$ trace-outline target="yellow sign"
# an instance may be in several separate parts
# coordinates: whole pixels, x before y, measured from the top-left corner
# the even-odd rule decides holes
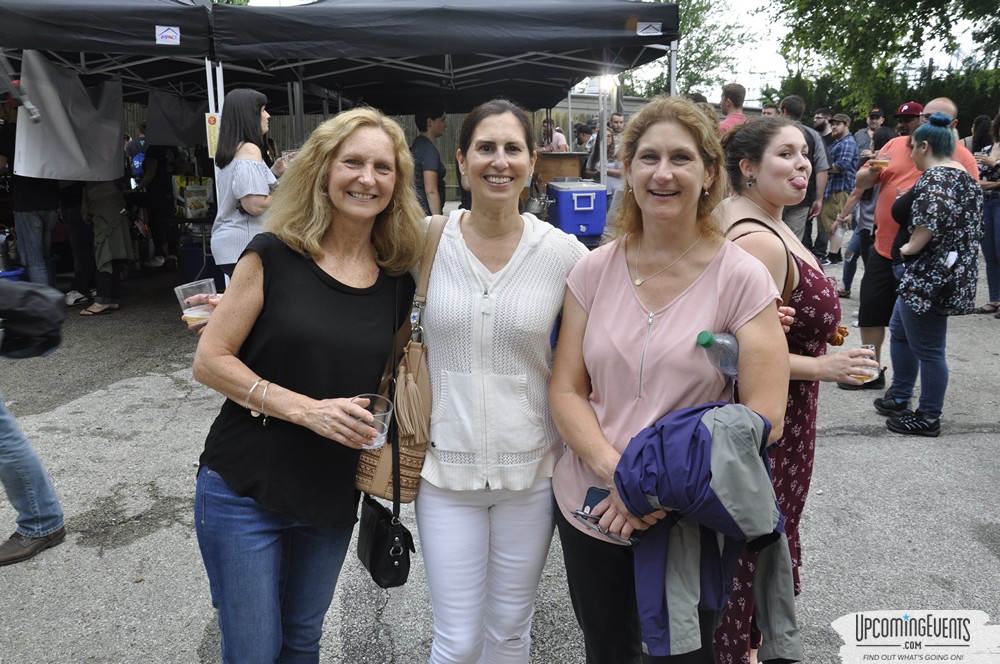
[[[210,157],[214,159],[218,143],[221,114],[217,113],[206,113],[206,132],[208,152]]]

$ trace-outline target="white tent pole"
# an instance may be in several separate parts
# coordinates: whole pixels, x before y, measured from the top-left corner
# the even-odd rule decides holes
[[[600,169],[601,181],[607,188],[607,134],[610,131],[607,126],[608,119],[607,108],[607,102],[611,92],[608,90],[607,77],[602,75],[600,80],[599,91],[599,116],[598,137],[600,161],[601,166]]]
[[[303,87],[301,81],[297,81],[293,83],[296,99],[295,129],[296,133],[296,141],[297,145],[302,145],[305,139],[304,132],[304,98]]]
[[[223,113],[224,107],[225,90],[224,81],[224,70],[221,62],[216,64],[216,89],[218,100],[218,105],[219,113]]]
[[[216,111],[216,103],[214,85],[211,64],[210,60],[206,56],[205,60],[206,78],[209,113],[214,114]]]
[[[572,109],[572,88],[567,95],[568,122],[567,123],[568,125],[565,130],[570,148],[572,152],[574,146],[575,136]]]
[[[677,52],[678,44],[675,39],[670,45],[670,95],[674,97],[677,93],[676,91],[677,83],[676,77],[677,75]]]

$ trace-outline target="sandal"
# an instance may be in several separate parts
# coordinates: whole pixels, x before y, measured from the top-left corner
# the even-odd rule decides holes
[[[119,307],[112,305],[103,305],[106,307],[97,311],[92,308],[95,305],[90,306],[80,311],[79,315],[85,317],[94,316],[98,316],[115,313]]]
[[[984,305],[976,308],[973,311],[973,313],[980,314],[995,314],[1000,312],[1000,302],[993,302],[991,301]]]

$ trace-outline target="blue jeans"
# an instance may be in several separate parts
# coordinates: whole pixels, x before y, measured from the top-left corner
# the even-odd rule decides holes
[[[22,265],[26,268],[29,281],[55,287],[55,276],[49,268],[49,261],[52,231],[58,220],[57,212],[53,210],[46,211],[14,212],[17,247]]]
[[[925,314],[917,314],[901,298],[897,298],[889,325],[890,333],[890,349],[894,373],[890,396],[901,403],[911,401],[918,373],[920,377],[921,390],[918,409],[926,420],[936,420],[941,416],[948,383],[949,373],[946,357],[947,316],[936,312],[933,308]]]
[[[866,262],[872,244],[870,231],[866,229],[861,231],[855,231],[852,235],[844,251],[843,270],[841,284],[841,288],[846,291],[851,291],[853,282],[859,261]]]
[[[981,246],[985,261],[986,275],[990,302],[1000,301],[1000,197],[984,199],[983,217],[984,233]]]
[[[50,479],[32,445],[24,434],[14,418],[5,407],[0,395],[0,480],[11,504],[17,512],[17,531],[20,535],[31,538],[45,537],[63,526],[63,512]]]
[[[323,621],[332,601],[336,584],[351,538],[353,526],[321,527],[300,523],[292,516],[263,509],[254,499],[237,495],[215,471],[203,465],[198,474],[195,498],[195,523],[197,536],[209,580],[213,605],[218,609],[223,663],[318,663]]]

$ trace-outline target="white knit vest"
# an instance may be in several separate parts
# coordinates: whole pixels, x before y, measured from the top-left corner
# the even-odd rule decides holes
[[[444,230],[431,273],[424,324],[433,397],[431,442],[421,475],[436,486],[453,490],[509,489],[520,490],[530,487],[538,477],[550,477],[562,445],[549,413],[548,400],[552,332],[563,303],[568,273],[587,250],[578,240],[529,214],[522,215],[525,226],[521,241],[507,265],[488,284],[483,275],[484,268],[466,246],[458,223],[464,211],[453,212]]]

